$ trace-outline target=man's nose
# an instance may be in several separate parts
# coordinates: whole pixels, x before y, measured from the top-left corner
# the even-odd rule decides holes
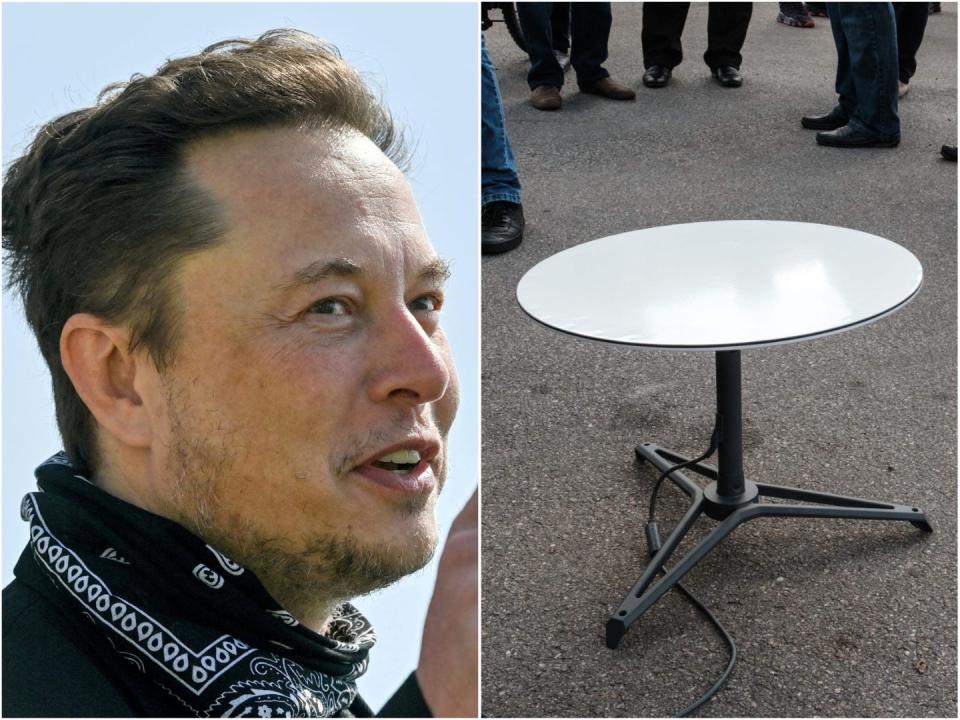
[[[380,356],[375,362],[376,372],[372,385],[376,401],[394,401],[414,405],[432,402],[442,397],[447,390],[451,377],[445,342],[442,334],[438,329],[429,334],[419,321],[406,307],[382,320],[379,342],[375,343],[372,351]]]

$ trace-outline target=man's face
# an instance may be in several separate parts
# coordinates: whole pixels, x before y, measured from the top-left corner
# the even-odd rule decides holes
[[[163,511],[255,571],[266,584],[306,598],[318,592],[346,597],[376,588],[424,565],[436,546],[435,502],[446,474],[446,436],[456,411],[458,393],[452,360],[439,320],[445,269],[427,239],[405,177],[370,141],[358,134],[273,129],[241,132],[199,143],[189,154],[187,167],[222,208],[228,228],[221,246],[187,257],[178,276],[183,312],[175,361],[162,375],[164,406],[160,419],[169,504]]]

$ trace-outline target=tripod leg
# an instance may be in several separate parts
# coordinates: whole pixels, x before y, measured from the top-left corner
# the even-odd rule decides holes
[[[644,443],[636,447],[635,452],[638,459],[642,461],[648,461],[662,472],[678,464],[688,462],[691,458],[679,455],[670,450],[651,443]],[[683,469],[692,471],[702,476],[715,480],[717,476],[717,469],[699,462]],[[692,494],[682,483],[675,480],[679,476],[679,472],[669,476],[671,480],[681,487],[688,495]],[[691,481],[686,481],[688,485],[694,485]]]
[[[897,520],[906,521],[925,532],[932,532],[932,528],[924,512],[918,508],[894,503],[885,503],[853,497],[800,489],[790,487],[757,483],[760,496],[773,497],[811,503],[818,503],[819,505],[768,504],[760,506],[763,510],[758,514],[768,516],[781,516],[862,519]]]
[[[606,628],[606,638],[607,646],[612,649],[616,647],[630,623],[624,623],[622,619],[628,615],[630,606],[635,602],[635,598],[643,593],[666,563],[680,542],[696,521],[702,512],[703,494],[699,494],[696,500],[689,508],[683,517],[670,534],[663,545],[649,561],[641,577],[621,603],[620,608],[608,621]]]
[[[644,574],[624,600],[615,614],[611,616],[606,625],[606,641],[608,648],[615,649],[629,627],[634,623],[687,573],[698,562],[742,522],[749,517],[749,511],[757,505],[750,505],[732,513],[688,552],[678,564],[668,570],[663,578],[651,589],[646,589],[665,561],[656,562],[661,553],[674,538],[681,526],[674,530],[661,552],[657,554],[648,566]],[[690,521],[687,527],[682,527],[684,535],[702,510],[702,502],[696,506],[696,514]],[[684,518],[684,522],[690,517],[693,507]],[[678,536],[671,549],[680,541]]]

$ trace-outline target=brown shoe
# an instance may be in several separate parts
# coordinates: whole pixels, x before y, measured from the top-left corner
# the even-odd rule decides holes
[[[555,87],[546,85],[535,87],[531,92],[530,101],[531,105],[538,110],[551,111],[561,109],[562,100],[559,89]]]
[[[605,77],[595,82],[585,85],[580,85],[580,92],[597,95],[610,99],[621,100],[633,100],[636,96],[635,91],[609,77]]]

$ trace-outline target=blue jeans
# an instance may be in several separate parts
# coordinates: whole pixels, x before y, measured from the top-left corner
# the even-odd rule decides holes
[[[506,201],[518,204],[522,203],[521,188],[515,161],[505,126],[503,106],[495,69],[482,36],[481,37],[481,78],[482,82],[481,99],[481,200],[482,206],[496,201]]]
[[[854,129],[887,139],[900,138],[900,125],[898,113],[898,63],[896,26],[894,13],[891,3],[860,2],[856,3],[830,3],[827,9],[838,54],[836,90],[839,97],[834,112],[849,118],[849,125]]]

